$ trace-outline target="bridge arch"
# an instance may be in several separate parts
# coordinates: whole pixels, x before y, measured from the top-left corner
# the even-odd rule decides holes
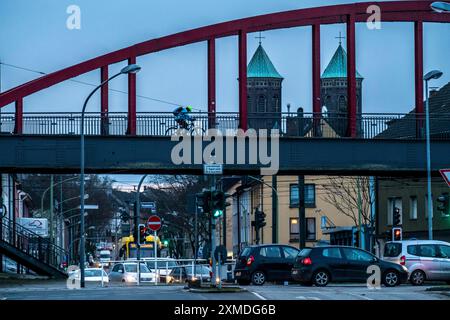
[[[239,67],[239,99],[240,127],[245,130],[247,126],[247,34],[253,32],[303,26],[312,26],[312,83],[313,91],[312,98],[313,112],[316,118],[321,117],[320,90],[320,26],[324,24],[346,23],[347,33],[347,63],[348,67],[347,78],[348,122],[347,135],[354,138],[357,132],[356,123],[357,101],[355,72],[356,68],[355,55],[355,23],[366,22],[372,13],[366,11],[368,7],[375,4],[381,9],[381,20],[387,22],[414,22],[415,80],[415,113],[423,113],[423,22],[450,22],[450,15],[437,13],[431,10],[430,5],[433,1],[390,1],[386,2],[370,2],[309,8],[262,15],[225,22],[186,31],[146,41],[115,51],[94,58],[54,72],[8,90],[0,94],[0,108],[15,102],[15,134],[21,134],[23,129],[23,99],[27,96],[74,77],[99,69],[101,81],[107,79],[109,65],[123,61],[135,63],[136,57],[180,46],[207,41],[208,79],[208,109],[210,125],[214,124],[216,92],[215,40],[226,36],[238,36]],[[136,75],[128,74],[128,135],[136,135]],[[108,114],[108,85],[101,88],[101,114]]]

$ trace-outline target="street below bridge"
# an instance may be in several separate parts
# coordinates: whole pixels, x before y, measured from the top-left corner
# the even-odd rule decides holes
[[[1,284],[0,289],[0,300],[63,300],[67,301],[74,300],[165,300],[186,301],[197,300],[201,301],[212,300],[216,301],[225,300],[253,300],[257,301],[274,300],[350,300],[354,301],[361,300],[450,300],[450,291],[429,291],[430,288],[439,289],[439,284],[435,284],[418,287],[409,285],[403,285],[392,288],[382,287],[378,289],[369,290],[365,285],[347,284],[335,284],[324,287],[306,287],[295,284],[284,285],[268,284],[261,286],[245,286],[243,292],[205,293],[191,292],[182,285],[166,286],[160,285],[156,286],[151,284],[138,286],[128,286],[112,285],[108,287],[101,287],[101,285],[89,285],[83,289],[67,289],[65,281],[39,281],[32,284]]]

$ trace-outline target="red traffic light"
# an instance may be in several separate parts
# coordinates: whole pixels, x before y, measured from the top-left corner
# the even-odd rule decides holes
[[[392,231],[392,241],[401,241],[402,239],[402,229],[400,228],[393,228]]]

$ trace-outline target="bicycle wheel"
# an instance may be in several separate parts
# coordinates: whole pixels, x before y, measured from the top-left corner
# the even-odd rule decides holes
[[[190,131],[189,131],[191,135],[196,135],[203,136],[206,132],[204,128],[200,127],[191,126]]]
[[[176,126],[171,126],[173,127],[169,127],[165,132],[165,135],[170,135],[170,136],[174,134],[178,131],[179,128]]]

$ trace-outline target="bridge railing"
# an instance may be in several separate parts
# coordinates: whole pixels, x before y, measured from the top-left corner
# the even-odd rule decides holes
[[[329,113],[325,114],[303,113],[250,113],[247,118],[249,128],[257,129],[278,129],[282,136],[317,138],[343,138],[348,136],[348,118],[346,113]],[[387,114],[367,113],[357,115],[356,126],[357,138],[372,139],[376,138],[399,139],[424,139],[424,131],[425,118],[424,114],[406,113]],[[81,113],[24,113],[23,118],[23,134],[36,135],[80,135]],[[98,113],[85,113],[85,135],[126,135],[128,122],[127,113],[110,113],[106,115]],[[169,112],[144,112],[138,114],[136,118],[136,128],[138,136],[160,136],[169,135],[172,131],[167,129],[177,126],[174,116]],[[239,126],[239,114],[232,112],[210,114],[206,113],[192,113],[195,120],[195,126],[206,129],[213,127],[225,132],[225,130],[236,130]],[[430,114],[430,120],[431,138],[436,139],[450,139],[450,114]],[[14,132],[15,117],[14,113],[1,113],[0,118],[0,132],[4,134],[10,134]]]

